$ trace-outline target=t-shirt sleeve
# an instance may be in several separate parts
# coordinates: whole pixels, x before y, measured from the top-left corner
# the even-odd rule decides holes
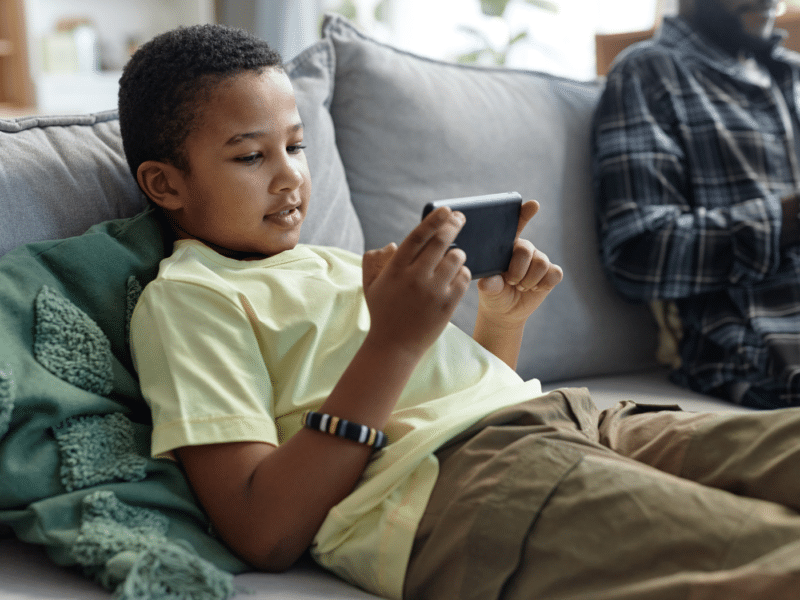
[[[172,450],[189,445],[250,441],[259,441],[278,445],[278,435],[272,410],[273,386],[259,348],[259,343],[244,306],[235,297],[199,284],[158,280],[147,286],[134,312],[131,324],[131,347],[143,394],[153,415],[152,456],[170,458]]]

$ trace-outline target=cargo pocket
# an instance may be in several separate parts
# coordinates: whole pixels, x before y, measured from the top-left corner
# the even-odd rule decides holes
[[[517,571],[509,577],[502,596],[504,600],[576,598],[599,600],[642,598],[670,600],[686,597],[687,583],[699,574],[713,574],[725,566],[733,542],[741,536],[742,526],[749,518],[754,501],[694,483],[609,453],[587,451],[561,479],[539,511],[523,542]]]

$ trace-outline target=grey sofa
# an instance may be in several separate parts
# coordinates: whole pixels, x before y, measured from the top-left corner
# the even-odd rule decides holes
[[[547,390],[566,385],[588,387],[601,408],[623,399],[649,403],[678,404],[688,410],[736,410],[732,405],[678,388],[668,381],[668,372],[655,361],[658,332],[648,307],[626,304],[609,286],[597,260],[589,156],[590,121],[600,87],[532,72],[473,68],[437,62],[408,54],[365,37],[340,17],[327,18],[321,40],[287,64],[304,122],[314,189],[303,241],[341,246],[357,252],[401,240],[419,219],[423,203],[433,199],[514,190],[541,203],[541,210],[523,234],[565,270],[565,278],[527,325],[519,373],[526,378],[538,377]],[[35,258],[36,269],[45,269],[48,284],[86,308],[115,345],[125,317],[125,300],[103,300],[121,282],[145,284],[163,251],[153,230],[137,233],[145,203],[124,162],[115,112],[71,117],[27,117],[0,123],[0,257],[0,304],[18,300],[28,287],[36,293],[41,281],[19,283],[20,265]],[[33,371],[14,362],[32,338],[29,324],[12,333],[7,325],[23,311],[0,313],[0,598],[108,598],[111,593],[82,575],[68,547],[77,535],[64,526],[53,533],[43,518],[31,525],[37,497],[2,504],[5,482],[24,474],[24,465],[8,460],[17,437],[43,403],[23,396],[38,383]],[[252,598],[374,598],[305,562],[284,574],[238,573],[232,584]],[[84,253],[79,264],[68,267],[70,243],[82,249],[88,236],[139,248],[133,261],[128,248],[109,270],[94,269],[93,261],[111,260],[100,251]],[[455,314],[454,323],[470,331],[478,300],[474,286]],[[93,390],[93,403],[111,399],[124,406],[125,393],[115,386],[111,392]],[[43,485],[32,480],[31,489],[42,489],[41,496],[62,494],[55,474]],[[147,423],[137,408],[121,406],[137,426]],[[40,431],[42,448],[54,445],[50,427]],[[114,219],[122,220],[83,236],[88,227]]]

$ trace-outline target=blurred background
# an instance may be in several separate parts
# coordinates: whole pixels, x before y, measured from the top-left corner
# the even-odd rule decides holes
[[[663,15],[675,13],[677,0],[139,0],[0,0],[0,116],[90,112],[115,108],[117,83],[123,66],[136,47],[161,32],[180,25],[215,22],[244,28],[269,41],[287,60],[318,39],[322,15],[329,11],[345,15],[371,36],[412,52],[437,59],[543,71],[579,80],[591,80],[601,75],[618,48],[649,34]],[[800,0],[791,0],[790,12],[800,14]]]

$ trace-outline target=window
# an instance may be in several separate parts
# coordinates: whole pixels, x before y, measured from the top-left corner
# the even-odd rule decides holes
[[[500,64],[510,67],[539,70],[577,79],[587,80],[595,78],[594,36],[596,32],[630,31],[651,28],[655,20],[657,8],[670,10],[669,1],[655,0],[323,0],[323,10],[338,12],[357,22],[368,33],[387,42],[418,54],[435,58],[483,64]]]

